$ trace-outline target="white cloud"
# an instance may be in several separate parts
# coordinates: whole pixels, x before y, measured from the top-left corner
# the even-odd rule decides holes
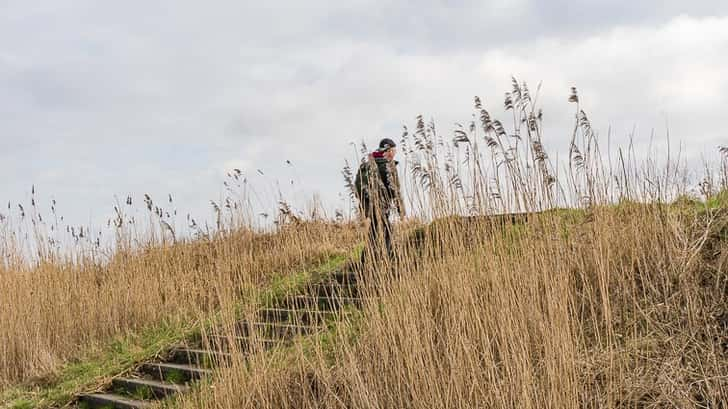
[[[483,78],[503,78],[509,73],[515,73],[524,78],[543,80],[547,91],[544,104],[551,118],[556,114],[564,118],[569,109],[565,97],[570,86],[580,87],[584,105],[603,130],[610,124],[622,135],[635,124],[643,124],[641,138],[649,138],[649,127],[663,128],[665,118],[669,119],[673,136],[679,139],[690,140],[693,153],[702,151],[705,147],[719,142],[716,126],[722,115],[718,107],[728,103],[728,82],[722,74],[728,67],[728,18],[696,19],[682,16],[657,27],[622,27],[592,36],[571,41],[542,40],[523,46],[490,51],[483,56],[479,71]]]

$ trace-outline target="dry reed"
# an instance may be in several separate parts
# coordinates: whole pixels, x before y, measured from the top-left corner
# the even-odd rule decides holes
[[[403,136],[407,198],[416,219],[399,225],[397,260],[369,265],[361,272],[370,301],[363,308],[363,321],[343,325],[328,341],[289,350],[287,354],[259,355],[220,370],[212,385],[180,398],[174,405],[183,408],[347,408],[574,407],[726,407],[728,396],[728,286],[725,205],[702,205],[686,197],[685,168],[680,162],[664,164],[664,169],[638,161],[632,151],[621,152],[617,163],[605,160],[575,88],[569,98],[577,106],[566,171],[559,172],[545,151],[542,130],[543,115],[527,86],[514,81],[503,103],[514,124],[506,125],[492,116],[477,97],[472,122],[457,126],[452,139],[444,137],[422,117]],[[10,294],[9,308],[0,312],[0,383],[20,380],[49,370],[97,339],[164,318],[191,319],[212,310],[233,311],[240,282],[255,284],[270,271],[290,271],[335,252],[350,249],[360,231],[352,225],[304,222],[284,205],[277,234],[260,236],[243,231],[224,239],[153,248],[142,254],[119,254],[105,267],[45,265],[26,271],[0,271],[0,294]],[[706,175],[705,200],[715,202],[717,191],[725,188],[725,159],[720,170]],[[504,223],[494,213],[529,212],[527,220]]]

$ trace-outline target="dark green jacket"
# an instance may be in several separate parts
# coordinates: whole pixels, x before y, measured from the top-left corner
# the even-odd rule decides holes
[[[367,204],[373,201],[379,204],[383,209],[388,211],[393,206],[396,208],[400,215],[404,215],[403,210],[399,179],[396,168],[397,162],[388,160],[378,152],[374,152],[360,166],[355,179],[355,192],[362,205]]]

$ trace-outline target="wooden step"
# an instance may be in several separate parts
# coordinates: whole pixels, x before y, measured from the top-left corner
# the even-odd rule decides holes
[[[132,399],[124,396],[114,394],[100,393],[94,393],[92,394],[87,394],[79,396],[79,401],[84,403],[89,408],[101,408],[108,409],[112,408],[117,409],[137,409],[151,407],[151,402]]]
[[[354,298],[359,297],[359,291],[358,287],[339,283],[334,281],[325,281],[327,282],[315,283],[308,287],[307,291],[308,295],[312,295],[320,297],[343,297]]]
[[[287,341],[282,339],[272,339],[257,337],[212,335],[207,337],[210,343],[210,347],[226,351],[240,351],[246,353],[269,350],[279,346],[285,345]]]
[[[338,310],[332,311],[307,309],[278,308],[272,307],[270,308],[263,308],[258,311],[257,316],[260,321],[269,322],[283,322],[304,325],[317,325],[322,324],[328,321],[340,319],[349,312]]]
[[[210,350],[182,347],[173,350],[170,355],[171,362],[143,363],[139,370],[155,379],[119,378],[113,379],[111,389],[119,393],[95,393],[79,395],[79,402],[83,402],[88,408],[116,408],[127,409],[146,408],[153,404],[148,400],[135,399],[125,394],[148,399],[161,399],[175,394],[184,393],[189,390],[188,382],[210,376],[212,372],[211,368],[232,360],[233,356],[229,351],[251,353],[268,350],[281,346],[290,345],[294,337],[323,331],[327,322],[341,319],[351,312],[346,306],[361,306],[364,300],[360,297],[357,285],[357,274],[342,271],[331,274],[323,281],[306,287],[307,294],[284,297],[275,307],[259,309],[257,321],[241,321],[241,325],[236,329],[241,331],[238,336],[211,335],[207,337],[212,347],[219,350]]]
[[[316,311],[336,311],[348,305],[359,307],[363,305],[364,299],[357,297],[348,297],[340,296],[325,297],[306,295],[298,295],[285,298],[278,306],[279,308],[300,309],[308,309]]]
[[[153,380],[130,378],[116,378],[112,380],[112,388],[116,391],[123,389],[130,395],[144,398],[145,399],[161,399],[179,393],[183,393],[187,392],[189,388],[187,386]]]
[[[338,271],[331,274],[328,279],[339,284],[343,286],[356,286],[358,282],[358,274],[354,272],[348,271]]]
[[[215,367],[223,363],[228,363],[232,358],[231,354],[222,351],[187,348],[178,348],[172,351],[170,359],[172,363],[194,365],[198,367],[209,368]]]
[[[164,363],[159,362],[157,363],[147,363],[142,366],[142,371],[154,377],[155,379],[162,380],[174,383],[184,383],[206,377],[212,374],[211,370],[192,365],[186,364]]]
[[[241,321],[236,328],[237,333],[241,336],[253,338],[254,337],[276,340],[279,339],[288,339],[303,335],[319,332],[327,328],[322,325],[309,325],[276,321],[268,322],[257,322]]]

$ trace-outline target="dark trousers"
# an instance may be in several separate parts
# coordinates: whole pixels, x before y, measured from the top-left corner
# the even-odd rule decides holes
[[[392,226],[389,217],[390,210],[384,206],[377,206],[368,200],[362,202],[364,213],[369,222],[369,229],[366,246],[362,252],[361,259],[362,267],[367,257],[373,257],[374,261],[386,258],[390,262],[394,256],[392,241]]]

